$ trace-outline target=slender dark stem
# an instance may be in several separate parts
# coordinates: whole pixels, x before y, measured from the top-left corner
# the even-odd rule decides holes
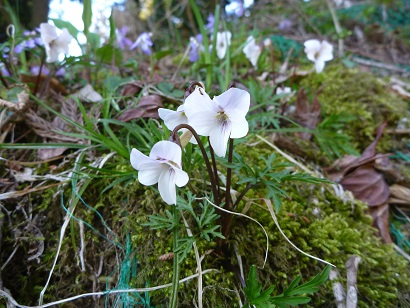
[[[233,212],[248,191],[256,185],[249,183],[248,183],[244,190],[241,193],[236,200],[232,207]],[[231,230],[233,219],[237,216],[231,215],[226,221],[226,225],[224,233],[225,236],[229,235],[229,234]]]
[[[244,190],[241,193],[236,200],[232,207],[233,211],[237,207],[239,203],[243,198],[248,191],[256,185],[249,183],[248,183]]]
[[[210,151],[211,157],[213,168],[215,181],[217,185],[218,193],[219,196],[220,194],[220,187],[218,177],[217,170],[216,161],[214,153],[214,151],[211,145],[210,146]],[[208,141],[210,145],[209,137],[208,140]]]
[[[41,77],[42,72],[44,64],[45,57],[45,53],[44,51],[41,59],[41,62],[39,72],[37,77],[35,87],[33,92],[35,96],[36,95],[38,88]]]
[[[230,193],[231,182],[232,174],[232,170],[229,166],[227,169],[226,189],[225,202],[225,208],[229,210],[230,210],[230,202],[231,198]],[[233,159],[233,142],[234,142],[232,138],[230,138],[229,141],[229,148],[228,159],[228,163],[231,164]]]
[[[198,144],[200,148],[202,155],[203,155],[206,166],[210,180],[213,194],[215,199],[215,202],[218,206],[220,202],[219,195],[217,188],[216,183],[211,165],[203,144],[199,136],[194,129],[190,125],[186,124],[181,124],[177,126],[176,126],[173,131],[172,130],[171,136],[174,140],[178,138],[178,131],[183,128],[187,129],[192,133]]]
[[[172,289],[171,294],[171,298],[170,307],[175,308],[177,307],[178,303],[177,296],[178,298],[178,288],[180,271],[178,254],[176,251],[178,247],[178,238],[179,226],[178,228],[179,220],[179,212],[176,205],[173,208],[174,225],[173,230],[173,250],[174,254],[173,263]]]

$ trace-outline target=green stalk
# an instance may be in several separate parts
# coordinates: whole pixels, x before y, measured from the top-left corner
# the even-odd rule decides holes
[[[179,229],[178,225],[179,221],[179,212],[176,205],[174,206],[173,207],[173,216],[174,220],[173,233],[173,250],[174,254],[173,261],[173,268],[172,285],[172,289],[170,307],[172,308],[176,308],[177,306],[178,301],[177,300],[178,292],[179,276],[180,272],[179,263],[178,253],[176,252],[177,248],[178,236]]]
[[[206,77],[206,88],[208,89],[211,87],[212,83],[212,72],[213,70],[211,60],[211,55],[209,50],[210,49],[206,47],[209,46],[209,42],[204,24],[203,20],[198,7],[194,0],[189,0],[189,3],[191,7],[198,25],[203,41],[203,45],[205,46],[204,51],[206,70],[207,70]]]

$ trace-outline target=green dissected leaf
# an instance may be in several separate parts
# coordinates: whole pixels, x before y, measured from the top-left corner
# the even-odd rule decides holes
[[[330,265],[327,265],[324,270],[309,281],[295,288],[296,284],[292,283],[287,290],[284,291],[284,294],[288,296],[292,296],[302,294],[306,294],[306,293],[310,294],[318,291],[319,288],[328,278],[331,267]],[[292,289],[290,288],[292,285]]]
[[[193,247],[193,243],[195,242],[195,238],[193,237],[184,237],[179,239],[178,240],[178,246],[175,252],[176,254],[177,252],[179,260],[178,258],[179,263],[181,263],[186,257]]]
[[[172,230],[174,227],[173,214],[168,210],[165,211],[166,216],[160,215],[148,215],[149,221],[146,223],[141,224],[144,226],[147,226],[154,230],[157,229],[161,229]]]
[[[250,269],[247,280],[247,285],[244,289],[244,292],[248,301],[250,305],[254,305],[258,307],[269,307],[270,294],[274,291],[274,286],[272,286],[263,292],[261,293],[262,288],[262,284],[257,280],[256,273],[256,267],[253,265]]]
[[[282,294],[275,296],[270,296],[274,289],[273,286],[262,292],[262,284],[258,282],[256,275],[256,267],[252,265],[247,280],[247,285],[244,289],[244,292],[249,303],[249,305],[259,308],[266,308],[275,307],[286,308],[290,306],[295,306],[307,303],[311,300],[308,296],[304,296],[304,294],[310,294],[318,291],[319,287],[327,280],[330,270],[330,265],[327,265],[324,270],[309,281],[297,287],[301,280],[301,276],[296,277]]]
[[[272,297],[271,299],[271,303],[276,305],[280,307],[296,306],[302,304],[308,303],[311,299],[310,298],[305,296],[287,297],[283,297],[277,296],[279,297]]]
[[[56,27],[60,29],[67,28],[67,29],[72,36],[77,40],[77,36],[79,32],[80,31],[69,22],[58,19],[51,19]]]

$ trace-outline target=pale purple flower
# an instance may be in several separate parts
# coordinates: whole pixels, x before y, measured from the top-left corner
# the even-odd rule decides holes
[[[33,66],[30,68],[30,72],[34,75],[36,76],[39,75],[40,71],[40,66]],[[43,66],[42,71],[41,69],[41,73],[45,75],[49,75],[50,71],[49,70],[47,67]]]
[[[200,53],[203,49],[202,42],[202,36],[203,35],[199,34],[194,37],[196,38],[192,37],[190,38],[189,51],[189,57],[191,62],[194,62],[198,60],[199,58]]]
[[[292,25],[292,21],[288,19],[284,19],[279,22],[279,29],[282,31],[287,31],[291,29]]]
[[[185,113],[188,119],[188,124],[192,126],[199,135],[210,137],[210,143],[216,154],[221,157],[225,156],[227,148],[227,143],[229,138],[242,138],[248,133],[249,127],[245,117],[249,109],[250,103],[250,97],[249,93],[243,90],[235,88],[230,89],[220,95],[215,97],[211,100],[207,93],[203,89],[198,87],[195,91],[186,98],[184,105]]]
[[[0,65],[0,71],[2,76],[5,77],[9,77],[10,75],[9,71],[8,71],[4,65]]]
[[[38,37],[38,33],[35,31],[31,31],[25,30],[22,34],[28,38],[15,46],[14,51],[17,54],[21,53],[25,48],[30,49],[34,48],[38,45],[43,45],[43,44],[40,37]]]
[[[215,19],[214,21],[214,15],[211,13],[207,18],[207,24],[205,26],[206,29],[210,31],[213,31]]]
[[[158,183],[158,189],[163,200],[169,205],[176,204],[176,190],[175,185],[179,187],[185,186],[188,182],[189,178],[187,173],[183,171],[181,166],[182,162],[182,151],[180,146],[170,141],[159,141],[152,148],[148,157],[135,148],[131,151],[130,159],[131,165],[138,171],[138,179],[141,184],[148,186]]]
[[[124,50],[131,47],[133,43],[132,42],[129,38],[126,37],[127,31],[128,31],[128,27],[126,26],[121,27],[123,28],[117,29],[117,39],[118,45],[120,49]]]
[[[40,66],[35,66],[37,65],[30,67],[30,71],[34,76],[39,75],[40,71]],[[60,77],[65,75],[66,71],[65,71],[64,67],[60,67],[55,73],[55,77],[56,76]],[[48,75],[50,74],[50,70],[45,66],[44,65],[41,71],[41,74]]]
[[[143,32],[132,45],[130,48],[132,50],[138,47],[144,52],[142,53],[148,54],[146,55],[151,55],[151,48],[153,45],[153,43],[151,39],[153,33]]]

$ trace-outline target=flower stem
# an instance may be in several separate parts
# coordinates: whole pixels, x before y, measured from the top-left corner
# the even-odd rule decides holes
[[[220,194],[220,185],[219,185],[217,169],[215,155],[214,156],[214,151],[211,145],[210,146],[210,151],[211,157],[213,168],[215,181],[217,186],[218,194],[219,196]],[[208,136],[208,141],[210,145],[210,143],[209,138]]]
[[[173,216],[174,220],[173,233],[173,251],[174,255],[173,260],[173,266],[172,285],[172,289],[170,307],[174,308],[177,307],[177,304],[179,277],[180,272],[179,263],[178,253],[176,253],[178,241],[178,237],[179,227],[178,228],[179,220],[179,212],[177,208],[177,206],[173,206]]]
[[[187,129],[192,132],[192,133],[200,148],[202,155],[203,155],[206,166],[210,180],[213,194],[215,199],[215,203],[219,206],[220,200],[219,193],[217,187],[216,182],[212,168],[208,157],[203,144],[199,136],[193,128],[193,127],[187,124],[181,124],[177,126],[176,126],[172,132],[170,137],[174,139],[174,140],[178,138],[178,131],[183,128]]]
[[[232,170],[229,166],[227,169],[226,192],[225,199],[225,208],[228,210],[230,210],[230,202],[231,198],[230,193],[231,182],[232,174]],[[233,140],[231,137],[229,140],[229,148],[228,159],[228,163],[231,164],[233,159]]]
[[[231,210],[231,200],[230,191],[232,174],[232,170],[229,166],[227,169],[226,184],[225,204],[224,208],[228,210]],[[226,238],[228,238],[230,230],[229,224],[232,219],[232,217],[231,217],[225,213],[222,217],[222,235]],[[231,138],[230,137],[229,142],[229,143],[228,163],[232,164],[233,154],[233,139]]]

